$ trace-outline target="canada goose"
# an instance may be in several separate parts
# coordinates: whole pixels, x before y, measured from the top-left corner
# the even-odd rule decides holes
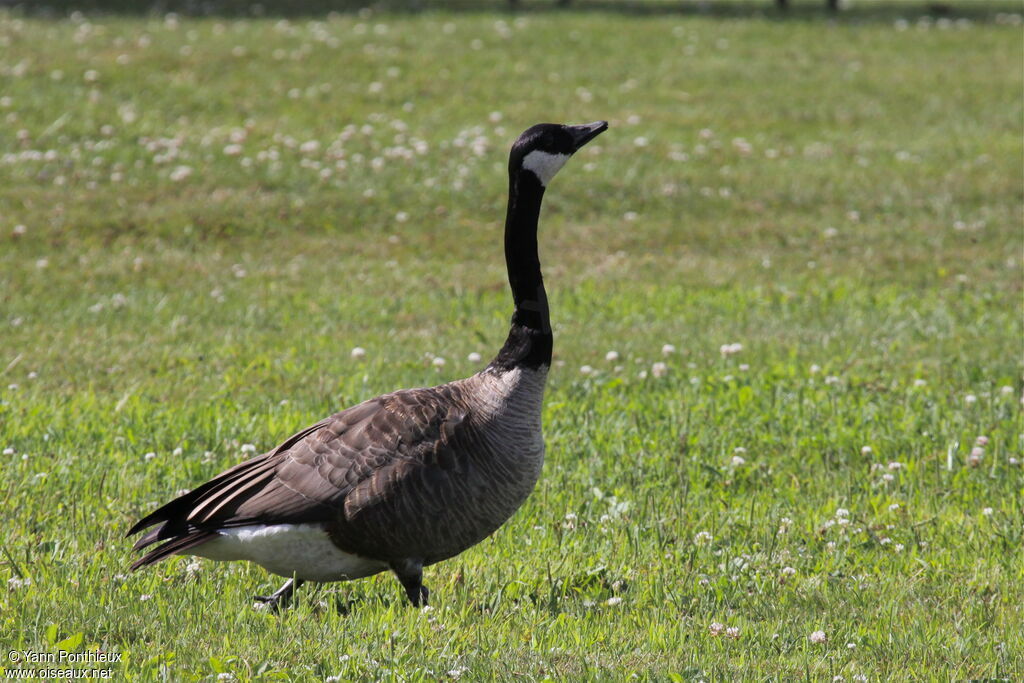
[[[237,465],[147,515],[130,529],[129,536],[154,525],[133,547],[137,550],[164,542],[131,565],[133,570],[179,553],[219,560],[249,560],[289,580],[271,596],[257,598],[275,608],[287,602],[302,581],[349,581],[391,569],[414,606],[426,605],[429,593],[422,583],[422,568],[461,553],[498,529],[525,502],[541,472],[544,451],[541,424],[543,390],[552,354],[552,334],[537,248],[538,217],[546,185],[573,153],[608,128],[605,120],[583,125],[538,124],[525,131],[512,146],[509,162],[509,197],[504,236],[505,256],[514,305],[510,331],[503,347],[486,368],[468,378],[433,387],[404,390],[379,396],[333,415],[291,436],[275,449]]]

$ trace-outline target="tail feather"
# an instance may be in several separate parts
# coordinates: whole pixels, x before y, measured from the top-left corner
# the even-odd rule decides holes
[[[125,536],[131,536],[148,527],[163,522],[168,522],[177,517],[185,518],[195,501],[208,491],[236,478],[256,464],[256,459],[252,459],[230,469],[206,483],[172,500],[140,520],[127,532]]]
[[[198,530],[171,540],[156,548],[133,563],[129,569],[135,570],[148,565],[153,564],[169,557],[204,543],[217,535],[215,532]],[[154,530],[141,539],[139,543],[156,534],[160,530]],[[150,543],[155,542],[154,538]],[[140,547],[137,543],[136,548]]]
[[[166,525],[167,524],[163,523],[148,532],[135,543],[132,550],[139,550],[161,540],[159,535]]]
[[[220,490],[232,491],[231,484],[243,477],[253,474],[254,468],[274,470],[276,463],[269,460],[274,456],[287,450],[306,437],[322,428],[330,422],[329,417],[293,435],[272,451],[255,457],[238,464],[222,472],[210,480],[185,494],[174,499],[141,519],[125,535],[130,536],[156,524],[165,523],[163,534],[160,539],[185,533],[184,525],[192,513],[208,505],[207,501],[212,497],[220,497]]]
[[[133,571],[204,543],[217,535],[217,528],[245,525],[250,520],[232,519],[229,507],[239,494],[247,494],[272,478],[279,461],[273,457],[286,451],[303,439],[331,423],[330,417],[293,435],[274,450],[242,462],[222,472],[207,482],[167,503],[139,520],[125,535],[130,536],[154,526],[133,545],[137,551],[162,541],[166,541],[130,565]]]

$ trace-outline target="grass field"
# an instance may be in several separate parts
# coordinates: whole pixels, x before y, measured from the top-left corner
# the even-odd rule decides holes
[[[103,650],[124,653],[113,674],[133,680],[512,679],[947,679],[1024,677],[1024,476],[1022,446],[1022,102],[1020,25],[1006,5],[973,5],[970,20],[864,12],[839,18],[554,12],[357,13],[305,18],[95,15],[49,18],[0,12],[0,497],[0,643],[5,651]],[[256,567],[177,559],[132,575],[126,529],[155,505],[335,410],[392,389],[443,382],[472,373],[501,345],[511,310],[501,253],[508,145],[523,128],[542,120],[581,122],[602,118],[612,127],[568,165],[548,192],[540,239],[557,338],[545,409],[547,464],[537,491],[492,539],[426,572],[433,609],[412,610],[391,576],[303,589],[297,607],[277,617],[251,610],[251,595],[276,588],[279,580]]]

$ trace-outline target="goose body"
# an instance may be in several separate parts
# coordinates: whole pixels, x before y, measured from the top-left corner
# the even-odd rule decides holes
[[[389,570],[396,574],[413,605],[426,604],[428,592],[421,582],[422,568],[456,555],[492,534],[522,505],[540,477],[544,456],[541,415],[544,386],[551,359],[552,337],[536,242],[537,222],[545,186],[573,152],[608,127],[604,121],[582,126],[539,124],[523,133],[513,147],[509,163],[510,189],[505,231],[505,252],[515,309],[506,344],[485,369],[467,378],[433,387],[404,390],[382,395],[337,413],[293,435],[276,448],[229,469],[143,518],[129,532],[129,536],[153,526],[135,545],[136,550],[160,543],[132,565],[133,570],[178,553],[218,560],[250,560],[273,573],[298,581],[349,581]],[[289,598],[297,584],[291,580],[266,601],[275,606]]]

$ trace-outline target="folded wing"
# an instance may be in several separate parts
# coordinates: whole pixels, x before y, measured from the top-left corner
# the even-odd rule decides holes
[[[201,486],[162,506],[132,527],[128,536],[157,525],[134,545],[136,550],[164,542],[132,565],[133,570],[211,540],[219,529],[260,524],[322,523],[345,526],[352,535],[352,519],[364,510],[392,508],[381,504],[399,491],[415,490],[417,499],[429,500],[433,489],[442,489],[455,463],[452,446],[463,429],[468,412],[446,387],[402,391],[382,396],[338,413],[298,433],[273,450],[232,467]]]

